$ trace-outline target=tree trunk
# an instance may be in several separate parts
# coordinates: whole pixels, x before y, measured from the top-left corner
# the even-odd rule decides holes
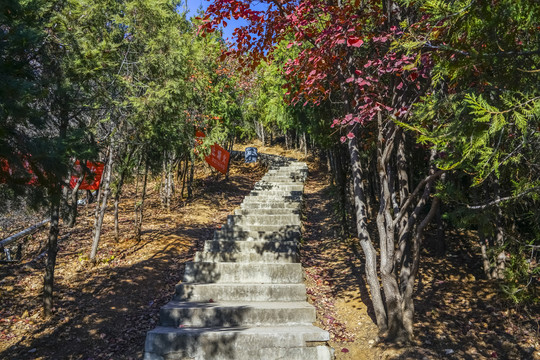
[[[143,185],[141,197],[141,200],[139,204],[137,204],[136,214],[138,213],[136,224],[136,240],[139,241],[141,240],[142,232],[142,226],[144,210],[144,205],[146,194],[147,188],[147,184],[149,168],[149,162],[148,157],[146,157],[144,177],[143,180]]]
[[[231,156],[234,144],[235,137],[233,135],[230,139],[229,145],[227,149],[227,150],[229,153],[229,157],[227,166],[226,179],[227,181],[229,178],[230,168]]]
[[[96,261],[96,257],[99,244],[103,221],[104,215],[106,210],[108,197],[110,193],[110,184],[112,172],[113,158],[113,147],[111,144],[109,147],[109,153],[108,160],[106,166],[104,177],[102,184],[103,191],[101,191],[98,197],[98,201],[96,205],[96,215],[94,223],[94,230],[92,246],[90,255],[90,259],[94,264]],[[99,199],[100,195],[102,197],[100,205]]]
[[[348,145],[351,161],[353,182],[354,186],[354,198],[356,218],[356,223],[359,240],[365,256],[365,270],[377,323],[380,332],[386,332],[387,328],[387,319],[380,289],[380,284],[377,275],[377,265],[376,252],[371,241],[367,226],[367,211],[365,203],[363,179],[360,159],[357,140],[356,137],[349,140]]]
[[[481,246],[481,253],[483,265],[483,269],[485,274],[488,279],[493,279],[492,276],[492,269],[490,261],[487,250],[488,246],[487,240],[485,236],[484,232],[481,228],[478,232],[479,234],[479,238]]]
[[[167,177],[166,198],[166,207],[169,212],[171,208],[171,201],[174,190],[173,171],[173,163],[172,158],[169,158],[167,166]]]
[[[183,200],[186,183],[188,168],[189,163],[189,159],[186,155],[184,163],[184,169],[182,173],[182,186],[180,196],[182,200]]]
[[[497,248],[498,254],[496,258],[496,278],[500,280],[504,279],[505,275],[506,263],[506,253],[504,248],[505,242],[504,230],[503,225],[503,214],[500,206],[497,206],[497,211],[495,225],[496,225],[495,238],[495,243]],[[500,200],[500,190],[499,181],[496,177],[495,181],[495,188],[496,200]]]
[[[45,318],[52,316],[53,302],[54,276],[57,252],[57,246],[59,231],[60,203],[60,192],[54,187],[51,192],[50,215],[50,225],[47,244],[47,254],[48,254],[45,267],[43,295],[43,313]]]
[[[161,204],[161,206],[166,208],[166,199],[167,175],[167,151],[163,151],[162,166],[161,177],[159,189],[159,193]]]
[[[307,159],[308,151],[308,146],[306,137],[306,133],[304,131],[303,133],[303,139],[304,151],[304,155]]]
[[[390,341],[399,342],[408,342],[412,340],[413,335],[414,313],[414,303],[413,298],[414,286],[419,267],[421,246],[423,242],[423,235],[425,227],[429,224],[435,215],[439,204],[440,199],[436,196],[431,204],[429,212],[418,225],[413,235],[404,239],[400,238],[399,248],[394,264],[401,264],[400,275],[399,291],[401,299],[397,313],[400,314],[400,318],[395,320],[395,329],[391,329],[388,336]],[[432,147],[430,158],[430,169],[427,176],[419,185],[418,190],[422,189],[423,185],[423,191],[408,219],[405,230],[397,228],[398,233],[402,234],[411,232],[414,228],[428,203],[432,191],[433,183],[438,177],[434,163],[436,151],[436,149]],[[411,244],[404,248],[402,241]],[[405,254],[398,253],[405,248]],[[399,210],[405,214],[406,209]],[[398,225],[402,223],[396,219]],[[405,260],[400,260],[401,255]]]
[[[191,198],[193,195],[193,184],[194,174],[195,162],[195,158],[194,154],[191,154],[191,165],[189,179],[187,187],[188,193],[188,198]]]
[[[115,241],[118,242],[119,240],[119,203],[125,178],[127,174],[132,157],[135,152],[137,148],[134,145],[131,150],[127,152],[127,157],[121,165],[121,169],[119,178],[114,190],[114,225],[115,231],[114,235],[115,237]]]
[[[391,163],[391,155],[393,151],[395,139],[394,136],[397,129],[393,126],[384,126],[382,118],[382,114],[378,113],[378,120],[377,170],[378,173],[380,186],[379,201],[379,208],[376,219],[377,227],[379,238],[381,263],[380,267],[381,275],[381,280],[384,291],[387,315],[388,329],[387,339],[391,341],[400,342],[409,340],[404,328],[403,319],[402,298],[397,278],[396,269],[394,265],[395,235],[392,213],[392,192],[394,189],[390,181],[393,177]]]

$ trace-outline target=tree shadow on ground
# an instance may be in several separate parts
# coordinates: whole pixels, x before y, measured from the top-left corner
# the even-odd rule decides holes
[[[52,318],[37,325],[29,335],[32,340],[11,347],[0,353],[0,358],[33,359],[39,358],[50,359],[114,359],[141,358],[146,332],[155,326],[159,308],[170,300],[174,285],[182,279],[184,263],[193,257],[196,247],[196,239],[185,236],[172,237],[170,242],[153,247],[154,255],[147,259],[130,265],[104,266],[83,270],[68,284],[57,281],[55,296],[55,313]],[[18,300],[23,303],[32,303],[31,294],[23,294]]]
[[[369,316],[375,322],[374,312],[366,283],[363,268],[363,255],[359,252],[353,239],[344,239],[341,234],[342,229],[336,209],[332,187],[328,185],[320,186],[307,188],[305,193],[304,218],[310,220],[304,222],[304,231],[302,247],[303,267],[324,267],[324,277],[331,289],[332,295],[337,298],[342,298],[352,302],[361,302],[367,306]],[[324,180],[325,176],[320,169],[315,169],[310,177]]]
[[[66,232],[71,234],[70,239],[61,244],[56,272],[54,314],[49,320],[40,320],[41,302],[40,295],[44,262],[37,262],[26,268],[14,266],[0,269],[5,284],[9,283],[12,289],[2,293],[2,304],[9,306],[0,310],[0,319],[4,320],[0,336],[7,336],[17,326],[17,334],[24,334],[8,345],[0,347],[0,359],[142,359],[146,332],[156,326],[160,307],[171,299],[176,284],[182,279],[185,263],[193,259],[194,254],[213,233],[216,217],[224,219],[249,191],[264,171],[262,167],[250,168],[239,163],[228,181],[206,182],[194,191],[194,197],[184,206],[177,206],[171,211],[176,212],[176,221],[159,206],[159,197],[154,190],[149,191],[142,241],[137,242],[129,235],[131,222],[124,219],[131,218],[128,212],[121,214],[121,225],[124,238],[116,243],[112,238],[112,225],[110,221],[104,228],[97,265],[91,268],[83,256],[90,245],[89,228],[92,222],[92,211],[81,211],[81,220],[77,227]],[[199,210],[205,213],[194,219],[193,214]],[[249,170],[249,177],[242,173]],[[6,320],[14,323],[6,326]]]

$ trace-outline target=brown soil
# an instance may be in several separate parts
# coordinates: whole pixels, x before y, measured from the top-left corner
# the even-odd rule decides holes
[[[516,308],[501,300],[498,284],[483,279],[479,249],[469,240],[474,234],[457,233],[449,234],[446,257],[438,257],[424,252],[415,299],[416,308],[415,341],[408,347],[396,348],[380,342],[363,270],[363,257],[357,243],[358,239],[340,237],[341,229],[335,215],[334,201],[335,195],[327,177],[328,171],[318,163],[311,163],[310,172],[305,190],[305,214],[302,260],[307,276],[308,295],[317,309],[319,325],[331,333],[331,343],[336,352],[336,359],[366,360],[371,359],[420,359],[424,360],[449,359],[540,359],[540,318],[538,308]]]
[[[18,264],[0,265],[0,359],[141,359],[146,332],[156,325],[158,309],[170,300],[175,284],[181,280],[184,265],[239,204],[266,169],[235,162],[228,182],[202,166],[197,170],[194,198],[176,203],[169,213],[161,208],[156,184],[151,184],[142,240],[136,243],[133,236],[134,185],[128,186],[120,216],[122,238],[118,243],[113,240],[112,210],[106,217],[97,266],[90,266],[86,258],[90,248],[93,206],[83,207],[76,228],[62,230],[56,277],[55,310],[53,317],[47,320],[41,318],[41,294],[43,271],[43,259],[33,262],[28,261],[40,253],[45,230],[27,240],[28,257]],[[396,349],[377,343],[377,328],[373,321],[371,305],[362,272],[363,263],[361,253],[355,249],[356,238],[342,238],[340,225],[335,216],[332,191],[326,170],[311,162],[305,193],[304,235],[301,251],[309,299],[317,307],[318,325],[331,332],[330,345],[336,349],[336,359],[529,359],[540,360],[538,311],[510,308],[500,300],[496,285],[482,279],[475,249],[466,247],[465,234],[455,234],[446,257],[438,258],[425,254],[417,295],[416,340],[412,347]],[[247,146],[257,146],[259,151],[301,158],[304,154],[256,144],[234,146],[238,151]]]
[[[61,238],[66,238],[60,244],[56,270],[54,315],[45,321],[41,316],[41,294],[43,277],[43,259],[34,263],[23,258],[21,264],[0,266],[0,359],[141,359],[146,331],[155,327],[159,308],[170,300],[174,287],[182,278],[184,265],[221,224],[266,171],[263,167],[234,162],[229,181],[203,167],[197,171],[193,199],[178,202],[169,213],[160,206],[157,183],[150,183],[141,242],[134,241],[133,225],[134,185],[128,185],[119,217],[122,237],[119,242],[114,242],[112,209],[108,209],[105,219],[97,266],[90,266],[87,257],[90,249],[93,220],[93,205],[80,209],[81,215],[75,228],[61,230]],[[35,257],[46,230],[28,240],[27,252]]]

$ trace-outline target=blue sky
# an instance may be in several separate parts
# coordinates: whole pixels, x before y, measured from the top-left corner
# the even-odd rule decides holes
[[[197,11],[201,5],[204,11],[211,1],[203,0],[187,0],[188,13],[188,17],[195,16],[197,13]],[[231,39],[232,33],[236,27],[246,24],[245,20],[241,19],[237,20],[231,19],[227,21],[227,26],[224,30],[224,35],[222,36],[226,39]],[[184,0],[183,4],[181,6],[182,11],[187,1]]]

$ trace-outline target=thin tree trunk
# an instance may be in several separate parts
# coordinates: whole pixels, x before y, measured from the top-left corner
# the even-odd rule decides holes
[[[387,315],[388,331],[387,338],[392,341],[401,341],[404,335],[403,318],[402,299],[400,290],[394,265],[395,235],[392,214],[392,194],[393,186],[389,183],[392,177],[390,160],[394,145],[395,140],[394,136],[396,129],[394,126],[384,126],[381,113],[378,113],[378,120],[377,170],[379,177],[380,188],[379,199],[379,208],[376,220],[379,238],[381,263],[381,280],[384,291]]]
[[[136,180],[135,195],[135,199],[137,198],[139,186],[140,176],[140,169],[142,162],[146,155],[142,153],[141,153],[137,164],[136,171]]]
[[[110,193],[110,184],[112,172],[113,158],[113,147],[111,144],[109,147],[109,153],[108,160],[106,166],[104,177],[102,184],[103,191],[99,192],[101,197],[102,195],[101,204],[98,202],[96,205],[96,215],[94,225],[94,230],[92,246],[90,255],[90,259],[94,264],[96,261],[96,257],[99,244],[103,221],[104,215],[106,210],[108,197]]]
[[[303,137],[304,153],[304,154],[307,159],[308,150],[308,146],[306,137],[306,133],[304,131],[303,133]]]
[[[167,178],[166,199],[166,207],[169,212],[171,208],[171,199],[174,191],[173,172],[173,163],[171,158],[170,157],[167,166]]]
[[[168,177],[167,176],[167,157],[168,155],[166,151],[163,151],[162,166],[161,176],[159,190],[160,202],[161,200],[161,206],[166,208],[166,196],[167,188],[166,190]]]
[[[484,232],[481,228],[479,231],[479,235],[481,246],[481,253],[483,265],[483,269],[485,274],[488,279],[492,279],[492,269],[490,261],[487,250],[488,247],[487,240],[485,236]]]
[[[192,187],[193,187],[194,174],[195,162],[195,158],[194,154],[191,154],[191,165],[189,179],[187,187],[188,193],[188,198],[191,198],[193,195],[193,191]]]
[[[115,237],[115,241],[119,242],[119,203],[122,191],[123,186],[127,173],[131,159],[136,150],[134,145],[128,153],[127,157],[123,163],[118,182],[115,188],[114,195],[114,225],[115,231],[114,235]]]
[[[420,252],[423,239],[423,233],[425,228],[430,222],[435,215],[440,201],[439,197],[435,197],[428,213],[416,228],[414,235],[412,237],[412,243],[409,250],[410,254],[406,255],[409,260],[400,262],[402,263],[400,271],[400,287],[401,301],[400,305],[401,317],[396,320],[396,328],[388,333],[390,340],[407,342],[412,340],[413,333],[414,301],[413,303],[414,284],[418,272],[420,260]],[[428,202],[432,191],[433,183],[437,177],[435,176],[436,170],[434,163],[436,149],[432,147],[431,152],[430,161],[431,167],[428,176],[431,180],[425,182],[424,189],[422,194],[410,216],[407,224],[408,232],[412,231]],[[396,259],[395,264],[400,263]],[[444,178],[444,174],[440,175]]]
[[[45,267],[43,295],[43,312],[45,319],[52,315],[53,304],[54,274],[56,262],[57,250],[57,246],[59,231],[60,203],[60,192],[55,188],[51,191],[50,216],[50,225],[47,244],[47,254],[48,254]]]
[[[504,249],[505,238],[504,233],[504,229],[502,224],[503,220],[503,214],[500,206],[497,206],[496,224],[495,239],[495,243],[497,248],[498,254],[496,258],[496,278],[501,280],[505,278],[506,260],[506,253]],[[500,191],[499,180],[495,177],[495,192],[496,196],[495,200],[500,200]]]
[[[380,284],[377,275],[377,263],[376,252],[371,241],[367,226],[367,211],[365,203],[364,188],[362,180],[362,172],[357,140],[356,137],[349,140],[348,146],[351,160],[353,182],[354,186],[354,198],[356,217],[356,223],[359,240],[365,256],[365,270],[377,323],[380,332],[386,332],[387,328],[387,319],[380,289]]]
[[[180,196],[182,200],[183,200],[186,183],[188,168],[189,163],[189,159],[186,155],[184,163],[184,169],[182,175],[182,187]]]
[[[136,240],[139,241],[141,240],[142,230],[142,226],[144,210],[144,205],[146,194],[147,188],[147,184],[149,168],[149,161],[147,156],[146,158],[145,169],[143,181],[143,185],[141,197],[141,201],[138,205],[138,220],[136,224]]]
[[[412,341],[414,321],[414,306],[413,293],[415,280],[418,272],[421,254],[420,253],[422,242],[423,244],[424,231],[426,227],[431,221],[435,215],[440,202],[440,197],[434,197],[430,210],[422,222],[418,226],[413,238],[413,257],[412,255],[413,262],[410,276],[407,280],[407,285],[403,294],[403,325],[408,336],[407,341]]]
[[[227,167],[226,180],[230,179],[229,178],[230,169],[231,155],[234,144],[235,137],[233,135],[230,139],[229,145],[227,150],[229,153],[229,157]]]

